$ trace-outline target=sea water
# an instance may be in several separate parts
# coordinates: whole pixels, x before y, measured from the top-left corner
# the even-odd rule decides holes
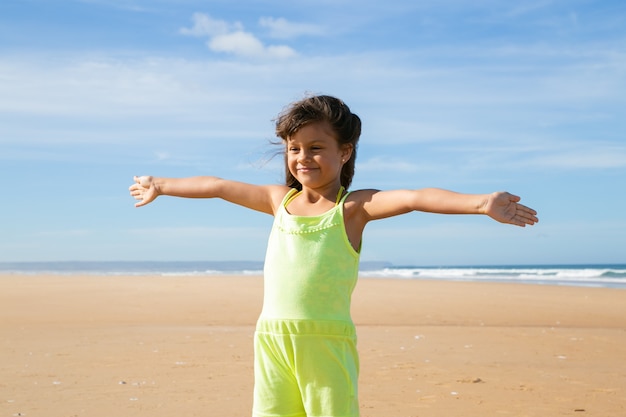
[[[533,265],[449,266],[398,266],[383,262],[362,262],[359,276],[377,278],[416,279],[488,282],[504,282],[534,284],[621,288],[626,289],[626,264],[578,265]],[[0,262],[0,273],[19,274],[105,275],[113,276],[132,275],[187,276],[240,275],[263,276],[263,261],[230,261],[166,262],[148,261],[146,262]]]
[[[626,288],[626,264],[608,264],[604,265],[526,265],[492,266],[423,267],[411,266],[394,266],[382,269],[361,272],[363,276],[382,277],[392,277],[410,279],[430,279],[441,280],[525,283],[601,287]]]

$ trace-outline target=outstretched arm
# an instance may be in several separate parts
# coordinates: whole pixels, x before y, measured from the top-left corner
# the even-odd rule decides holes
[[[417,190],[395,190],[391,191],[363,190],[355,194],[365,213],[364,224],[370,221],[402,214],[412,211],[419,211],[444,214],[485,214],[500,222],[520,226],[532,225],[538,222],[536,211],[519,203],[520,197],[504,192],[498,192],[490,194],[464,194],[436,188],[428,188]]]
[[[138,201],[134,206],[139,207],[149,204],[161,195],[189,198],[219,198],[258,211],[271,214],[286,192],[287,187],[281,186],[262,186],[227,180],[215,177],[202,176],[183,178],[164,178],[148,176],[135,176],[133,185],[129,187],[130,195]]]

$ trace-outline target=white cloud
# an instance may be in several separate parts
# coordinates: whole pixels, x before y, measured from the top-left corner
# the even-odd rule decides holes
[[[292,23],[283,18],[262,17],[258,22],[261,26],[270,30],[269,35],[274,38],[285,39],[293,38],[304,35],[323,35],[325,31],[322,27],[316,25],[303,23]]]
[[[212,51],[219,52],[231,53],[238,56],[249,57],[257,57],[288,58],[296,55],[296,52],[288,46],[266,46],[258,39],[253,35],[247,32],[241,31],[215,36],[210,39],[207,44]]]
[[[193,23],[193,27],[189,28],[181,28],[180,33],[185,35],[201,37],[208,36],[217,36],[226,34],[233,31],[241,31],[243,28],[240,22],[230,23],[223,20],[214,19],[209,15],[201,13],[194,13],[192,17]]]
[[[284,45],[265,45],[258,37],[251,33],[244,30],[242,24],[238,22],[230,23],[223,20],[214,19],[208,15],[201,13],[196,13],[191,17],[194,23],[192,28],[181,28],[179,33],[190,36],[203,37],[208,37],[207,45],[211,51],[232,54],[236,56],[251,58],[287,58],[296,56],[297,54],[291,47]],[[279,19],[283,34],[287,29],[294,33],[298,27],[302,30],[302,27],[297,25],[290,25],[283,19]],[[281,28],[277,30],[281,33]],[[270,24],[276,21],[272,20]]]

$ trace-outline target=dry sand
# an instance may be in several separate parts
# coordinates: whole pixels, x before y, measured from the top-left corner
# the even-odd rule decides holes
[[[262,300],[261,277],[137,277],[0,275],[0,416],[93,417],[250,416],[252,392],[252,336]],[[361,360],[360,396],[362,417],[495,416],[529,416],[626,417],[626,290],[528,285],[362,279],[355,292],[352,311],[358,329]]]

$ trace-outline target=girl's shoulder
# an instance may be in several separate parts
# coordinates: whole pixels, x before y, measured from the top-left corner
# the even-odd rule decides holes
[[[266,188],[271,199],[274,213],[276,209],[281,205],[285,198],[292,190],[294,189],[284,185],[267,185]]]
[[[380,192],[380,190],[374,189],[360,189],[354,190],[349,191],[349,194],[345,201],[359,202],[363,202],[370,201],[372,197],[376,194]]]
[[[368,203],[371,203],[375,195],[381,190],[371,189],[360,189],[356,190],[351,190],[345,199],[344,204],[344,209],[348,211],[352,211],[359,210],[363,209]]]

